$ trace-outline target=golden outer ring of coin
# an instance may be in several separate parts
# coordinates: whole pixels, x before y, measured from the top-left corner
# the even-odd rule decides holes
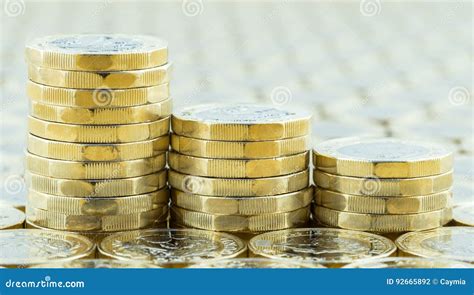
[[[288,259],[280,259],[258,258],[234,258],[232,259],[225,259],[217,261],[208,261],[195,264],[189,267],[190,268],[251,268],[251,269],[256,268],[317,268],[326,268],[325,266],[318,264],[312,263],[314,264],[305,263],[301,261]]]
[[[182,136],[200,139],[209,140],[236,141],[267,141],[285,139],[304,136],[308,135],[310,131],[310,117],[304,118],[297,120],[292,120],[280,122],[256,124],[239,124],[211,123],[200,121],[188,120],[180,118],[173,114],[171,120],[171,124],[173,132]]]
[[[74,180],[58,178],[53,178],[27,172],[25,174],[26,183],[30,189],[38,192],[53,195],[71,197],[82,197],[93,198],[116,197],[136,195],[149,193],[161,189],[166,186],[167,180],[167,171],[164,169],[158,172],[144,176],[122,179],[90,180]]]
[[[110,89],[106,88],[92,89],[75,89],[54,87],[38,84],[28,80],[26,90],[27,94],[31,101],[51,105],[79,108],[86,108],[90,109],[99,108],[130,107],[140,105],[158,103],[168,99],[170,95],[168,83],[147,87],[124,89]]]
[[[331,209],[341,211],[357,213],[380,214],[406,214],[421,213],[440,210],[450,206],[451,202],[452,193],[448,191],[428,195],[420,196],[394,197],[387,197],[365,196],[345,194],[330,191],[321,189],[317,189],[315,193],[315,204]]]
[[[23,226],[23,224],[25,220],[25,214],[21,211],[17,209],[12,207],[0,206],[0,230],[15,229],[24,227]]]
[[[455,206],[453,209],[453,218],[456,224],[464,226],[469,226],[474,227],[474,202],[470,203],[467,203],[460,205]]]
[[[381,196],[415,196],[431,194],[441,192],[449,189],[453,183],[453,172],[451,171],[440,175],[414,178],[380,178],[368,177],[364,178],[341,176],[328,173],[315,169],[313,175],[314,182],[318,187],[337,192],[356,195]]]
[[[169,146],[169,136],[165,135],[151,140],[129,143],[115,144],[83,144],[54,141],[45,139],[28,134],[27,146],[28,152],[43,157],[60,160],[77,161],[121,161],[132,160],[156,156],[167,151]]]
[[[287,139],[271,141],[247,142],[217,141],[204,140],[186,137],[173,134],[171,136],[171,147],[177,152],[182,154],[196,157],[213,158],[238,159],[255,159],[270,158],[293,155],[307,151],[309,144],[309,137],[305,136]]]
[[[202,176],[228,178],[256,178],[277,176],[286,175],[293,173],[302,171],[308,168],[309,160],[309,152],[283,157],[267,159],[254,159],[250,160],[240,159],[212,159],[193,157],[180,154],[175,152],[169,152],[169,166],[173,169],[181,173]]]
[[[136,124],[116,125],[77,125],[52,122],[45,121],[31,117],[28,117],[28,129],[31,134],[47,139],[67,142],[88,143],[126,143],[153,139],[165,135],[169,133],[169,117],[152,122]]]
[[[201,195],[227,197],[252,197],[269,196],[289,193],[301,190],[309,186],[309,169],[288,175],[274,177],[251,179],[234,179],[214,178],[197,176],[182,174],[173,170],[169,170],[169,177],[168,181],[170,186],[184,192]]]
[[[422,268],[426,269],[437,268],[472,268],[472,264],[465,263],[460,261],[440,259],[431,259],[411,257],[387,257],[389,258],[376,259],[352,263],[345,266],[342,268],[378,268],[376,269],[385,268]]]
[[[30,191],[28,195],[28,207],[58,213],[70,215],[91,215],[95,216],[122,215],[145,212],[160,208],[167,205],[169,200],[169,191],[167,187],[158,191],[146,194],[132,196],[100,198],[85,198],[56,196]]]
[[[316,206],[313,211],[313,215],[323,224],[333,227],[337,227],[345,229],[365,231],[381,233],[416,231],[427,230],[443,226],[452,220],[452,208],[445,208],[441,210],[414,214],[397,214],[389,215],[356,213],[333,210],[324,207]]]
[[[26,156],[26,168],[32,173],[55,178],[76,179],[115,179],[142,176],[163,170],[166,164],[166,152],[156,156],[147,158],[127,161],[105,162],[75,162],[71,161],[55,160],[41,157],[27,153]]]
[[[172,107],[172,99],[168,99],[161,102],[157,103],[128,107],[114,108],[115,107],[103,108],[95,108],[91,109],[66,107],[44,104],[35,102],[31,102],[30,114],[34,117],[42,120],[67,124],[90,125],[102,125],[125,124],[132,124],[150,122],[155,121],[170,116]]]
[[[68,268],[160,268],[160,266],[150,263],[143,261],[122,261],[110,259],[79,259],[81,260],[65,261],[65,262],[38,264],[40,265],[34,265],[32,268]]]
[[[102,231],[106,232],[134,230],[149,227],[156,223],[162,222],[168,218],[168,207],[167,205],[160,208],[144,212],[127,214],[94,216],[95,215],[72,215],[42,210],[40,209],[27,207],[26,214],[28,220],[33,223],[40,226],[58,230],[75,231]]]
[[[143,87],[148,87],[170,82],[170,75],[172,68],[171,63],[157,67],[140,70],[116,71],[102,71],[98,72],[90,71],[70,71],[39,67],[31,64],[28,67],[28,76],[33,82],[50,86],[67,88],[88,89],[93,89],[106,88],[117,89]]]
[[[218,231],[235,232],[233,231],[244,232],[258,232],[285,229],[305,225],[309,220],[310,211],[309,206],[289,212],[269,214],[253,215],[243,216],[245,215],[223,215],[213,214],[191,211],[172,206],[171,211],[171,219],[176,222],[183,225],[195,228]]]
[[[313,188],[311,187],[301,191],[279,195],[263,197],[246,197],[240,198],[196,195],[172,189],[171,193],[172,199],[172,204],[186,210],[195,211],[212,214],[225,215],[253,215],[262,214],[281,213],[293,211],[310,205],[312,200]]]

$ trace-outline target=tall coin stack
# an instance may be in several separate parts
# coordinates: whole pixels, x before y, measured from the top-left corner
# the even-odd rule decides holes
[[[248,234],[302,226],[308,222],[312,197],[312,189],[309,185],[309,165],[308,139],[310,128],[310,114],[298,113],[267,106],[244,104],[231,105],[203,105],[184,109],[172,115],[171,151],[169,155],[169,180],[172,198],[171,221],[176,225],[211,230]]]
[[[444,225],[452,219],[451,198],[453,159],[452,151],[433,144],[389,138],[342,138],[321,143],[314,148],[313,161],[315,168],[313,177],[316,185],[314,216],[320,223],[333,227],[382,233],[397,233],[433,229]]]
[[[167,220],[169,195],[167,187],[166,154],[169,144],[169,125],[171,110],[168,85],[171,66],[168,62],[167,43],[154,37],[119,35],[65,35],[46,37],[34,40],[26,48],[29,80],[27,86],[27,92],[31,102],[26,162],[29,191],[26,213],[29,226],[34,227],[80,232],[92,235],[150,227]]]

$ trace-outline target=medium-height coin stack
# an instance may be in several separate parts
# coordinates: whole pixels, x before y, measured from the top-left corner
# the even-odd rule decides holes
[[[171,101],[168,87],[170,66],[168,60],[166,43],[154,37],[118,35],[65,35],[40,38],[27,45],[26,55],[29,65],[27,91],[31,103],[26,161],[29,190],[26,214],[29,225],[35,227],[82,232],[87,234],[121,231],[150,227],[167,220],[169,193],[166,184],[166,154],[169,144],[169,117],[171,113]]]
[[[175,225],[218,231],[245,233],[254,233],[296,227],[306,224],[309,218],[312,189],[309,185],[308,156],[308,143],[310,115],[266,106],[239,104],[233,105],[205,105],[187,108],[172,115],[171,151],[169,155],[169,182],[172,188],[172,201],[171,218]]]
[[[427,143],[386,138],[344,138],[324,142],[316,146],[313,154],[314,172],[314,181],[316,185],[314,217],[323,224],[334,227],[383,233],[397,233],[431,229],[445,225],[452,219],[451,200],[452,173],[453,165],[452,152],[442,147]]]

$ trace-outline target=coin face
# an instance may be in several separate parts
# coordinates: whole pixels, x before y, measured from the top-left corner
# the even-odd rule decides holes
[[[453,219],[458,223],[462,225],[470,226],[474,226],[474,203],[468,203],[466,204],[457,206],[453,208]]]
[[[297,260],[279,259],[255,258],[235,258],[233,259],[225,259],[217,261],[212,261],[199,263],[191,266],[190,268],[326,268],[319,264],[306,264],[302,262]]]
[[[369,259],[371,260],[357,262],[344,266],[344,268],[408,268],[463,268],[472,268],[472,265],[467,263],[452,260],[434,259],[430,259],[411,257],[386,257],[388,258],[374,259]]]
[[[0,265],[7,266],[23,266],[44,263],[77,259],[87,257],[94,253],[95,247],[93,243],[86,238],[77,234],[55,231],[46,231],[31,229],[19,229],[15,230],[8,230],[0,231],[0,247],[3,251],[0,251]]]
[[[21,211],[17,209],[12,207],[8,207],[0,206],[0,229],[4,229],[21,228],[25,219],[25,214]]]
[[[345,230],[321,228],[306,228],[304,229],[294,229],[265,233],[251,239],[249,243],[249,249],[254,255],[270,258],[295,259],[316,263],[325,264],[344,264],[353,262],[360,259],[387,257],[397,250],[395,246],[388,238],[368,233]]]
[[[124,261],[108,259],[81,259],[79,260],[67,261],[63,262],[51,263],[36,265],[35,264],[34,268],[158,268],[158,266],[153,264],[142,261]]]

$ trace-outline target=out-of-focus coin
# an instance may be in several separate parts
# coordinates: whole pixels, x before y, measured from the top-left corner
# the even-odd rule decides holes
[[[182,225],[196,228],[216,231],[239,232],[261,232],[265,231],[278,230],[295,227],[300,227],[306,225],[309,220],[310,208],[308,206],[290,212],[255,215],[223,215],[213,214],[191,211],[176,207],[171,207],[171,219],[175,222]]]
[[[0,251],[0,265],[10,267],[24,267],[36,264],[64,261],[68,261],[83,258],[92,257],[95,252],[95,246],[91,241],[84,237],[76,234],[56,231],[46,231],[30,229],[17,229],[13,230],[6,230],[0,231],[0,244],[2,251]]]
[[[28,129],[31,134],[48,139],[60,141],[84,143],[125,143],[153,139],[165,135],[169,132],[169,118],[165,118],[155,121],[146,123],[119,125],[77,125],[43,121],[30,116],[28,119]]]
[[[156,156],[167,151],[169,144],[169,136],[165,135],[151,140],[129,143],[113,144],[84,144],[55,141],[45,139],[29,134],[27,144],[27,148],[30,153],[47,158],[72,161],[119,161],[134,160]]]
[[[297,260],[283,259],[254,258],[234,258],[232,259],[226,259],[215,261],[204,262],[195,264],[190,267],[191,268],[252,268],[252,269],[259,268],[268,268],[266,269],[281,268],[326,268],[322,265],[313,263],[314,264],[305,263]]]
[[[193,157],[180,154],[173,152],[169,152],[169,164],[172,169],[182,173],[200,176],[228,178],[256,178],[278,176],[289,174],[302,171],[308,168],[309,162],[309,152],[283,157],[268,159],[254,159],[250,160],[238,159],[213,159]]]
[[[252,215],[278,213],[293,211],[310,205],[313,198],[313,188],[308,188],[303,190],[291,193],[273,196],[255,197],[230,197],[206,196],[186,193],[172,188],[172,203],[176,206],[188,210],[212,214],[233,215]]]
[[[26,48],[26,58],[29,63],[39,66],[50,68],[69,70],[112,71],[141,69],[159,66],[167,63],[168,57],[168,46],[166,41],[151,36],[137,35],[113,34],[76,34],[74,35],[66,35],[48,36],[35,39],[27,43]]]
[[[474,202],[474,186],[472,182],[462,181],[455,181],[453,184],[452,190],[453,194],[453,205],[455,206],[467,204],[472,203]]]
[[[452,208],[445,208],[440,210],[414,214],[393,214],[389,215],[379,214],[367,214],[339,211],[318,206],[314,208],[313,214],[321,223],[333,227],[337,227],[345,229],[367,231],[380,233],[401,232],[427,230],[443,226],[452,220]]]
[[[446,191],[429,195],[417,196],[391,197],[365,196],[346,194],[329,191],[330,190],[317,189],[315,195],[315,203],[326,208],[342,211],[358,213],[383,214],[407,214],[429,212],[443,209],[451,205],[451,191]]]
[[[0,197],[0,207],[12,207],[17,209],[23,212],[25,211],[26,200],[26,196],[27,195],[22,192],[21,193],[15,194],[7,194],[3,193]]]
[[[202,195],[213,196],[251,197],[264,196],[268,196],[288,193],[297,191],[308,187],[309,183],[309,171],[307,170],[283,176],[251,179],[231,179],[204,177],[182,174],[170,169],[168,182],[172,187],[185,192]]]
[[[325,140],[353,136],[377,136],[382,137],[386,135],[384,129],[380,126],[374,124],[370,124],[361,122],[353,122],[347,123],[331,121],[319,121],[319,120],[312,123],[313,137],[313,143],[319,143]]]
[[[77,179],[114,179],[141,176],[160,171],[166,166],[166,152],[153,157],[126,161],[106,162],[85,162],[56,160],[40,157],[27,152],[26,157],[26,166],[29,171],[33,173],[56,178]]]
[[[151,261],[158,264],[165,263],[169,266],[183,267],[193,263],[209,260],[230,258],[246,256],[247,250],[245,243],[238,238],[230,234],[208,231],[192,229],[149,229],[115,234],[106,238],[100,243],[99,250],[100,256],[104,257],[130,261]]]
[[[22,228],[25,220],[25,214],[21,211],[17,209],[12,207],[0,206],[0,230],[13,229],[18,228]]]
[[[474,238],[474,227],[460,227],[445,227],[427,231],[406,233],[398,238],[395,242],[400,251],[399,255],[408,256],[416,256],[428,258],[443,259],[449,259],[474,263],[474,243],[472,242]]]
[[[441,192],[447,190],[452,186],[453,180],[453,171],[442,174],[431,176],[412,178],[401,178],[353,177],[335,175],[318,170],[314,170],[313,177],[314,182],[319,187],[333,191],[338,192],[357,195],[380,196],[415,196],[431,194]]]
[[[472,203],[467,203],[463,205],[455,206],[453,209],[453,218],[456,223],[460,225],[473,226],[474,228],[474,202]]]
[[[83,259],[79,260],[69,261],[62,262],[41,264],[39,265],[34,265],[33,268],[159,268],[159,266],[145,261],[124,261],[109,259]]]
[[[453,167],[453,156],[451,151],[438,145],[420,142],[403,140],[392,138],[362,138],[353,137],[326,141],[315,146],[313,161],[316,168],[325,172],[339,175],[361,177],[398,178],[410,178],[436,175],[449,172]]]
[[[372,258],[380,258],[392,255],[396,250],[394,243],[384,237],[369,233],[338,229],[322,228],[306,228],[302,229],[291,229],[266,233],[257,236],[251,239],[249,243],[249,249],[253,256],[260,256],[270,258],[298,260],[308,263],[317,263],[329,266],[338,266],[354,262],[358,260]]]
[[[379,269],[384,268],[422,268],[426,269],[433,268],[470,268],[474,267],[470,264],[458,261],[453,260],[435,259],[430,259],[411,257],[388,257],[390,258],[374,259],[369,259],[365,261],[356,262],[348,265],[344,266],[344,268],[375,268]]]
[[[145,69],[121,71],[102,71],[98,72],[90,71],[70,71],[39,67],[29,63],[28,70],[28,75],[29,79],[36,83],[56,87],[86,89],[97,89],[108,88],[117,89],[143,87],[147,87],[156,85],[169,83],[172,65],[168,64],[157,67]]]
[[[173,114],[172,119],[172,129],[176,134],[188,137],[211,140],[240,141],[257,141],[274,140],[305,136],[309,134],[310,128],[310,121],[311,115],[307,113],[298,113],[273,107],[248,104],[242,104],[222,105],[216,104],[214,105],[203,105],[186,108]]]

